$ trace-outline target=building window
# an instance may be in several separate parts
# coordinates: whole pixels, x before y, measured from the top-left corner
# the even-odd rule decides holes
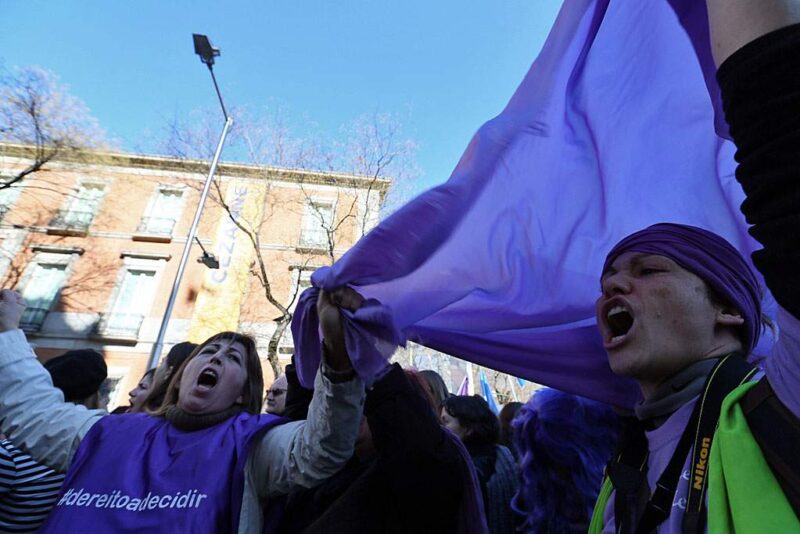
[[[143,269],[131,267],[127,267],[123,270],[113,303],[109,311],[103,314],[97,327],[97,333],[104,337],[137,338],[144,319],[152,304],[152,298],[155,287],[156,269]]]
[[[305,247],[321,249],[327,249],[329,245],[328,236],[328,230],[332,229],[334,213],[334,206],[332,202],[328,201],[322,201],[310,200],[305,205],[300,238],[300,246]]]
[[[53,221],[50,225],[59,228],[66,228],[81,231],[87,231],[98,209],[104,194],[104,185],[96,183],[84,183],[80,187],[76,196],[71,202],[68,208],[60,210]]]
[[[109,375],[102,383],[99,390],[100,396],[100,408],[110,412],[122,404],[119,398],[121,394],[121,388],[123,380],[123,376],[112,376],[110,369],[109,371]]]
[[[9,212],[16,202],[21,192],[21,186],[12,186],[1,190],[0,191],[0,220],[4,219],[6,214]],[[0,176],[0,183],[5,183],[12,177]]]
[[[27,306],[22,315],[20,322],[20,328],[27,331],[39,331],[43,323],[66,279],[67,271],[67,263],[34,263],[21,294]]]
[[[294,314],[300,295],[308,288],[312,286],[311,277],[313,270],[305,269],[298,269],[292,272],[293,280],[292,288],[289,296],[288,309],[290,313]],[[294,351],[293,339],[290,327],[288,325],[282,336],[279,345],[279,353],[290,354]]]
[[[159,187],[154,197],[151,202],[146,214],[142,219],[137,230],[140,233],[161,236],[171,236],[177,221],[182,211],[183,201],[183,191],[179,189],[164,187]]]

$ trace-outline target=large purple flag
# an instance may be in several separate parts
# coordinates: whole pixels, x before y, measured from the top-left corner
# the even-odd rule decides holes
[[[632,382],[612,375],[594,322],[594,301],[599,295],[599,276],[606,253],[621,237],[656,222],[679,222],[707,228],[727,238],[747,256],[755,246],[738,208],[744,196],[734,177],[733,145],[715,132],[725,133],[709,42],[705,2],[697,0],[646,0],[640,1],[566,0],[542,51],[504,111],[479,129],[447,182],[417,197],[370,232],[332,267],[317,271],[312,278],[315,286],[326,289],[348,284],[375,301],[366,310],[348,315],[348,345],[357,371],[367,378],[391,351],[386,347],[405,338],[473,362],[569,392],[629,407],[639,395]],[[310,292],[301,299],[293,325],[302,380],[309,381],[318,363],[320,349]],[[375,317],[383,317],[382,330],[370,346],[353,333],[373,328]]]

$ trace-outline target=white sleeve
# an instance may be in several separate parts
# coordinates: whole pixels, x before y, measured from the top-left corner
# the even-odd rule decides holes
[[[81,440],[95,422],[107,413],[101,410],[89,410],[84,407],[65,402],[62,392],[53,386],[50,375],[38,361],[20,329],[0,333],[0,429],[17,447],[26,452],[37,461],[50,467],[59,472],[65,472]]]
[[[318,371],[315,381],[314,394],[309,408],[307,420],[287,423],[271,429],[254,447],[249,459],[248,474],[260,498],[284,494],[297,487],[312,487],[327,479],[341,469],[352,456],[362,414],[365,395],[363,382],[356,377],[343,383],[333,383]]]

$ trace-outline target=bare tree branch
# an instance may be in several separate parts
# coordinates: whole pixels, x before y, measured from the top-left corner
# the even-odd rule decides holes
[[[0,182],[0,190],[10,187],[45,168],[51,162],[65,156],[75,157],[91,149],[102,148],[104,133],[83,102],[69,93],[69,88],[58,81],[53,73],[37,67],[28,67],[9,72],[0,72],[0,141],[24,145],[32,148],[33,161],[23,169],[16,171],[7,179]],[[0,151],[5,149],[0,144]]]
[[[258,114],[242,108],[231,113],[235,116],[235,131],[226,147],[226,157],[264,167],[264,178],[269,180],[270,167],[292,168],[325,173],[326,184],[332,185],[336,195],[323,194],[337,208],[331,217],[323,213],[315,195],[315,184],[306,182],[301,172],[298,178],[303,200],[296,205],[303,217],[307,208],[325,234],[324,253],[328,263],[335,262],[340,238],[351,222],[361,236],[371,227],[384,200],[388,176],[397,171],[403,178],[412,176],[413,160],[416,145],[408,140],[398,142],[401,132],[400,124],[390,115],[377,113],[360,118],[341,130],[344,140],[327,141],[323,138],[294,136],[282,108],[277,107]],[[212,196],[234,224],[247,238],[255,254],[249,273],[259,285],[264,299],[278,315],[270,319],[274,324],[267,347],[267,357],[276,376],[281,372],[278,354],[281,342],[291,321],[294,304],[299,296],[301,274],[314,258],[319,262],[320,252],[311,250],[298,270],[287,303],[281,302],[274,293],[273,285],[261,241],[263,221],[247,221],[226,202],[222,182],[216,179]],[[212,156],[219,127],[218,111],[212,110],[207,112],[195,112],[185,121],[175,116],[166,127],[166,138],[161,149],[175,157],[208,159]],[[295,207],[281,204],[283,210]],[[365,206],[364,213],[359,213],[359,206]]]

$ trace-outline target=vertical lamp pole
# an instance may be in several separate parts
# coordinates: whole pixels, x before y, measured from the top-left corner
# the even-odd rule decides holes
[[[210,188],[227,134],[234,120],[228,115],[213,71],[214,58],[220,55],[220,50],[212,46],[206,35],[193,34],[195,53],[199,55],[202,61],[209,69],[222,110],[225,121],[219,141],[208,172],[191,227],[189,231],[178,268],[156,340],[153,346],[148,363],[148,369],[155,368],[158,364],[163,348],[165,335],[177,296],[180,284],[196,234],[198,225]]]

